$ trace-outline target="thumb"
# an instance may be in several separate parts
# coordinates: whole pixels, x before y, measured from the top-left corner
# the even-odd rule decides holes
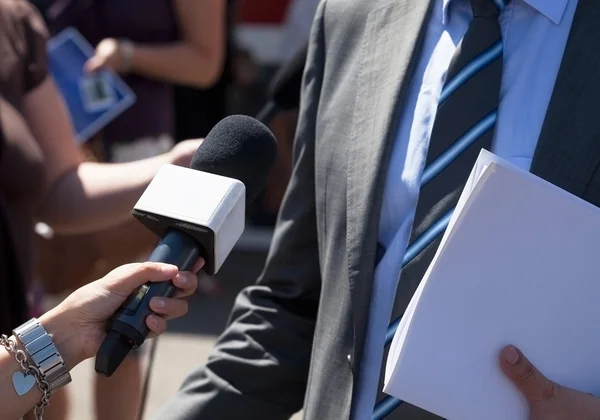
[[[178,269],[175,265],[153,262],[146,262],[144,263],[136,263],[128,264],[118,267],[99,280],[108,291],[123,296],[127,296],[131,293],[138,287],[148,282],[157,282],[171,280],[177,275]]]
[[[85,64],[84,65],[84,71],[90,73],[95,72],[101,68],[103,64],[102,61],[103,61],[98,55],[94,55],[94,56],[87,60]]]
[[[555,394],[557,385],[545,377],[523,354],[523,353],[514,346],[510,345],[505,347],[501,352],[501,367],[506,376],[509,378],[530,403],[534,403],[544,401],[552,398]]]

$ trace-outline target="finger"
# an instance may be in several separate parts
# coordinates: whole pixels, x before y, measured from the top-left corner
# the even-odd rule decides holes
[[[180,299],[176,299],[153,297],[150,301],[150,308],[155,312],[162,315],[164,319],[168,320],[181,317],[188,313],[188,302],[184,300]]]
[[[102,66],[102,60],[97,56],[93,56],[89,60],[88,59],[84,65],[84,71],[90,73],[98,71]]]
[[[156,315],[149,315],[146,319],[146,324],[152,333],[152,336],[159,335],[165,332],[167,325],[166,320]]]
[[[530,403],[534,403],[547,400],[553,397],[556,391],[556,384],[545,377],[516,347],[511,345],[504,348],[501,352],[501,365],[502,369],[506,375],[515,385]]]
[[[201,257],[199,257],[194,264],[190,270],[193,273],[198,273],[200,270],[205,264],[205,260]]]
[[[173,297],[178,298],[188,296],[193,294],[196,290],[198,286],[198,277],[195,273],[189,272],[180,272],[173,279],[173,283],[178,289]]]
[[[133,292],[136,288],[144,284],[149,281],[156,282],[169,280],[173,278],[177,275],[178,270],[176,266],[169,264],[153,262],[147,262],[143,263],[134,263],[121,266],[112,271],[100,281],[112,292],[121,295],[128,295]]]

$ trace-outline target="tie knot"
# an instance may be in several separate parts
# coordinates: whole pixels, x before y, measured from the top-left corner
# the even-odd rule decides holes
[[[470,0],[473,13],[474,17],[480,17],[497,18],[502,9],[505,7],[510,0]]]

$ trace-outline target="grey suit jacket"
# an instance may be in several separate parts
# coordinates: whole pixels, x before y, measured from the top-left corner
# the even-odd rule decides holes
[[[301,111],[295,146],[294,171],[282,208],[266,266],[258,282],[239,294],[228,325],[204,366],[191,373],[177,394],[160,413],[158,419],[258,419],[285,419],[304,407],[305,418],[312,420],[344,420],[350,417],[352,395],[364,340],[374,267],[379,214],[388,162],[405,91],[410,81],[431,4],[425,0],[324,0],[318,9],[310,40],[309,55],[304,76]],[[600,1],[580,1],[532,165],[533,172],[594,204],[600,205],[600,81]],[[437,418],[404,403],[390,418],[409,420]],[[419,280],[403,280],[399,285],[400,303],[406,306]]]

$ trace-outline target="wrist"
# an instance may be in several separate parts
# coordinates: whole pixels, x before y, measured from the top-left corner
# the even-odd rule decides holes
[[[120,59],[119,72],[125,74],[130,73],[133,68],[134,55],[135,51],[134,43],[127,39],[122,39],[118,41],[118,48]]]
[[[79,337],[76,325],[69,319],[68,313],[57,307],[38,318],[40,323],[51,337],[53,342],[63,359],[68,369],[72,369],[85,359]]]

